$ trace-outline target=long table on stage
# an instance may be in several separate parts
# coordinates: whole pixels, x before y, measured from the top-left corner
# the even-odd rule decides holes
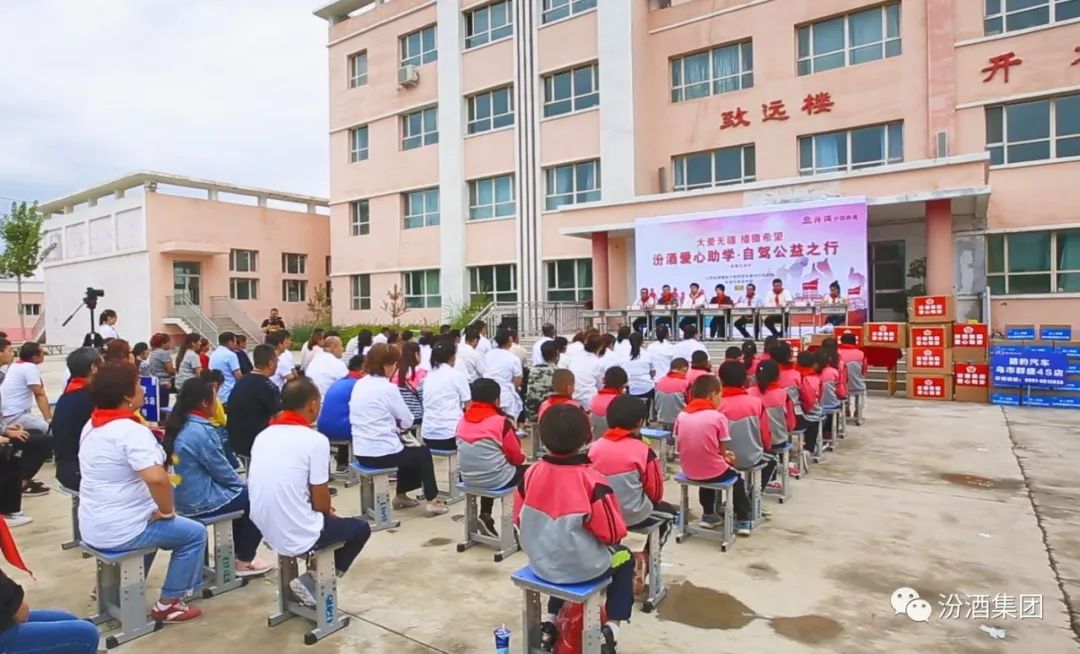
[[[845,305],[816,306],[812,305],[794,305],[787,307],[708,307],[696,309],[668,308],[611,310],[613,309],[581,311],[584,329],[593,327],[607,332],[622,325],[629,325],[650,335],[662,324],[668,326],[674,339],[678,339],[680,332],[676,327],[690,323],[695,324],[703,338],[711,339],[715,330],[718,339],[722,333],[729,340],[736,332],[736,322],[753,333],[755,338],[759,336],[767,318],[779,318],[784,336],[789,336],[797,329],[801,333],[804,327],[816,328],[832,316],[842,316],[845,323],[848,309]],[[723,328],[714,330],[713,326],[718,318]]]

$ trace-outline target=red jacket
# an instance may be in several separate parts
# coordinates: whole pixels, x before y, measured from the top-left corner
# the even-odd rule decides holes
[[[663,473],[659,459],[654,451],[636,435],[620,429],[610,429],[589,447],[589,455],[594,467],[605,476],[615,492],[627,524],[633,525],[646,521],[652,512],[653,504],[663,500]]]

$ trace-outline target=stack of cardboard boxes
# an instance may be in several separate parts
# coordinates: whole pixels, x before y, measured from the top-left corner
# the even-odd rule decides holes
[[[907,376],[906,381],[907,397],[917,399],[949,401],[953,399],[954,387],[952,360],[952,329],[956,314],[955,299],[949,296],[912,297],[909,303],[908,347],[906,353]]]
[[[990,373],[988,358],[990,339],[989,326],[985,324],[955,323],[952,330],[954,382],[955,389],[954,396],[957,401],[985,403],[989,402]]]
[[[990,402],[998,405],[1080,408],[1080,343],[1072,341],[1072,325],[1005,325],[1004,338],[994,340],[991,351],[992,358]]]

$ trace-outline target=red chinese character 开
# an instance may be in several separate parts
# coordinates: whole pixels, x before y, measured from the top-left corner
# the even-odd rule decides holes
[[[746,119],[747,112],[739,106],[733,111],[726,111],[722,113],[722,123],[720,129],[734,128],[741,126],[749,126],[750,122]]]
[[[762,104],[763,122],[770,121],[787,121],[790,117],[786,111],[783,100],[774,100],[770,102]]]
[[[1023,60],[1017,58],[1014,52],[1003,53],[989,58],[990,65],[980,71],[988,75],[982,80],[985,83],[992,81],[996,75],[997,71],[1004,70],[1004,83],[1009,83],[1009,70],[1012,66],[1016,66],[1022,64]]]
[[[813,115],[832,111],[834,103],[831,97],[831,93],[825,92],[819,92],[819,93],[807,95],[802,106],[802,110],[809,115]]]

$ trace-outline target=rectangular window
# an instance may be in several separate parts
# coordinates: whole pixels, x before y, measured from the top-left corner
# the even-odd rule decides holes
[[[371,310],[371,290],[370,275],[366,274],[350,275],[351,303],[352,310]]]
[[[366,235],[370,233],[370,211],[369,200],[365,199],[350,203],[350,234],[353,236]]]
[[[903,121],[799,137],[800,175],[811,175],[841,171],[848,171],[894,163],[903,162]]]
[[[517,270],[516,264],[505,264],[501,265],[469,267],[470,291],[472,300],[486,299],[498,303],[516,303],[518,299],[516,274]]]
[[[992,35],[1022,30],[1052,23],[1064,21],[1080,17],[1080,0],[985,0],[984,31],[986,35]]]
[[[740,43],[718,47],[711,50],[677,57],[671,60],[672,101],[677,102],[749,88],[753,87],[752,41],[747,41]]]
[[[548,261],[546,265],[547,300],[551,302],[586,302],[592,300],[592,259],[565,259],[554,261]]]
[[[595,62],[544,76],[544,116],[548,117],[561,115],[597,106],[599,102],[598,66]]]
[[[430,188],[410,192],[403,194],[404,208],[404,229],[410,229],[438,225],[440,221],[440,207],[439,188]]]
[[[755,145],[745,145],[718,149],[711,151],[683,155],[674,157],[673,164],[675,179],[673,191],[680,191],[751,182],[756,179]]]
[[[1080,229],[1052,231],[1022,232],[1004,234],[991,234],[987,236],[987,280],[992,292],[998,294],[1065,293],[1080,293]]]
[[[437,60],[436,26],[432,25],[400,37],[401,60],[399,64],[403,67],[407,65],[419,66]]]
[[[406,306],[410,308],[441,308],[440,281],[440,271],[436,269],[406,272],[403,274],[405,291],[404,291]]]
[[[900,2],[864,10],[802,26],[797,28],[797,68],[799,76],[901,55],[900,23]]]
[[[986,136],[987,148],[991,155],[991,165],[997,165],[1080,156],[1080,94],[1063,96],[986,107]]]
[[[369,134],[368,125],[363,125],[350,130],[350,161],[353,163],[368,159],[369,153]]]
[[[253,250],[247,250],[234,249],[230,250],[229,267],[230,272],[257,272],[258,264],[258,252]]]
[[[302,254],[282,253],[282,271],[286,274],[306,274],[306,265],[307,255]]]
[[[41,313],[41,304],[21,304],[21,311],[22,315],[27,316],[39,316]]]
[[[361,86],[366,85],[368,81],[368,70],[367,53],[366,50],[349,56],[348,62],[349,70],[349,88],[355,88]]]
[[[546,24],[558,20],[590,10],[595,9],[597,3],[596,0],[543,0],[542,7],[542,22]]]
[[[282,301],[287,302],[306,302],[307,280],[294,280],[288,279],[282,281]]]
[[[510,0],[502,0],[465,12],[465,28],[466,32],[465,47],[467,49],[475,47],[513,35],[513,12]]]
[[[480,220],[513,216],[516,212],[516,204],[514,196],[514,182],[513,175],[504,175],[500,176],[469,181],[470,199],[470,207],[469,216],[470,220]]]
[[[408,150],[438,143],[437,107],[433,106],[418,110],[402,116],[402,150]]]
[[[601,200],[600,169],[599,160],[587,161],[557,166],[545,169],[546,189],[546,210],[554,210],[561,206],[597,201]]]
[[[230,298],[234,300],[258,300],[258,279],[244,278],[230,278]]]
[[[467,129],[469,134],[478,133],[513,125],[514,121],[514,112],[512,87],[507,86],[467,97],[468,115]]]

